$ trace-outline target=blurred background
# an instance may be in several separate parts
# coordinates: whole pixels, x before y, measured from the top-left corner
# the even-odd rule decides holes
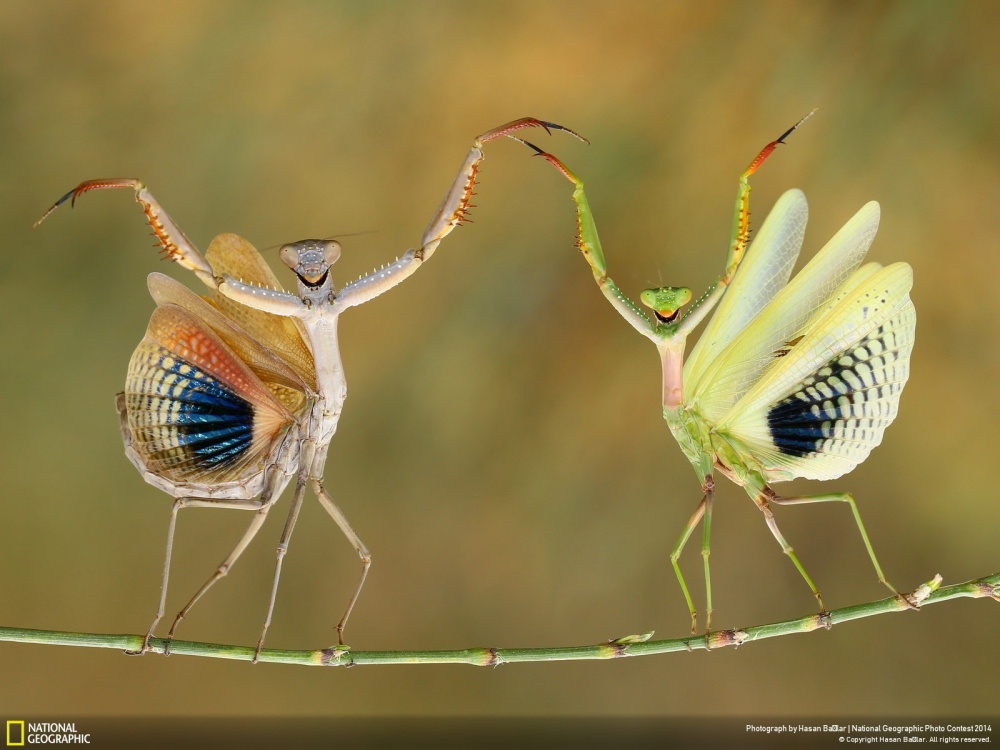
[[[592,141],[531,133],[585,179],[613,277],[633,297],[648,285],[683,284],[700,291],[722,271],[738,174],[761,147],[817,105],[822,109],[755,175],[752,209],[756,225],[785,188],[802,187],[811,205],[806,259],[867,199],[880,200],[884,218],[870,258],[913,264],[919,333],[900,415],[868,462],[834,483],[779,485],[783,492],[853,491],[887,577],[905,591],[939,573],[951,584],[1000,571],[996,471],[1000,343],[996,211],[1000,188],[1000,22],[991,3],[331,2],[141,2],[39,3],[11,0],[0,5],[0,217],[6,249],[0,256],[0,454],[7,488],[0,506],[0,624],[96,632],[144,633],[156,608],[170,499],[144,483],[124,457],[112,402],[152,308],[144,276],[161,270],[196,286],[192,276],[160,260],[128,191],[92,194],[30,230],[47,205],[85,178],[139,176],[199,248],[220,232],[238,232],[262,249],[309,236],[349,235],[335,276],[342,284],[414,247],[476,134],[525,114],[567,124]],[[374,566],[346,635],[355,649],[581,645],[654,629],[658,637],[684,636],[690,621],[667,556],[700,496],[696,478],[660,418],[658,358],[601,297],[576,249],[570,185],[520,145],[508,140],[488,144],[472,223],[451,234],[425,269],[389,294],[344,316],[340,334],[350,393],[326,469],[328,487],[374,555]],[[442,666],[319,670],[185,658],[125,658],[110,652],[0,643],[0,706],[13,715],[753,715],[957,715],[995,713],[999,609],[988,601],[961,601],[723,651],[595,663],[517,665],[487,670]],[[815,602],[743,491],[720,479],[712,551],[716,627],[748,626],[811,614]],[[313,649],[335,643],[334,627],[360,570],[356,554],[316,503],[307,500],[285,566],[268,646]],[[847,506],[777,509],[783,531],[833,608],[884,597]],[[181,638],[253,645],[260,631],[287,497],[245,555],[180,628]],[[247,515],[191,509],[180,516],[165,625],[239,538]],[[700,559],[695,541],[682,561],[700,604]]]

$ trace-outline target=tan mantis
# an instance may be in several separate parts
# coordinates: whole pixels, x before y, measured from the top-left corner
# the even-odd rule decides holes
[[[346,396],[346,384],[336,329],[342,312],[378,297],[409,277],[432,256],[440,242],[467,217],[485,142],[528,128],[573,131],[535,118],[521,118],[478,135],[416,249],[337,290],[329,271],[342,252],[339,241],[310,239],[282,245],[278,257],[296,274],[297,290],[285,291],[256,248],[234,233],[216,236],[203,257],[144,185],[137,179],[116,178],[85,181],[54,203],[35,226],[59,206],[95,189],[132,188],[164,255],[195,274],[210,290],[204,299],[164,274],[154,273],[148,277],[149,290],[157,304],[146,333],[130,360],[125,391],[117,396],[117,406],[126,454],[146,481],[175,498],[171,512],[158,610],[141,649],[146,652],[165,610],[177,515],[182,508],[207,507],[252,511],[254,517],[237,545],[178,613],[166,636],[167,648],[181,620],[216,582],[225,576],[251,542],[285,488],[294,479],[294,494],[279,545],[270,597],[256,653],[260,654],[274,609],[282,565],[308,486],[354,547],[363,563],[360,577],[336,629],[342,646],[344,629],[362,589],[371,564],[371,554],[324,486],[324,466]]]

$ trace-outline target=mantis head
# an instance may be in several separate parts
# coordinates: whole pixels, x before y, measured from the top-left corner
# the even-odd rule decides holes
[[[681,307],[690,301],[692,294],[690,289],[685,287],[658,287],[644,290],[639,297],[642,303],[653,310],[658,320],[662,323],[669,323],[673,321]]]
[[[282,262],[294,271],[300,280],[306,285],[312,287],[321,285],[325,280],[330,267],[341,257],[341,244],[334,240],[324,240],[308,239],[283,245],[280,249],[279,256]]]

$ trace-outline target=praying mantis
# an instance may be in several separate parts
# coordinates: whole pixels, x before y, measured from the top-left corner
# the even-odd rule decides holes
[[[336,240],[308,239],[283,245],[278,257],[296,275],[296,291],[285,291],[259,252],[246,240],[232,233],[217,236],[203,257],[141,181],[125,177],[85,181],[56,201],[34,226],[61,205],[95,189],[132,189],[164,255],[195,275],[210,291],[204,299],[170,277],[155,272],[148,277],[148,288],[157,305],[145,334],[129,362],[125,390],[116,400],[125,454],[147,482],[175,498],[170,517],[158,608],[139,653],[146,652],[165,611],[177,516],[182,508],[207,507],[250,511],[254,517],[236,546],[176,616],[166,636],[166,650],[180,622],[215,583],[224,578],[254,538],[285,488],[295,479],[291,505],[279,544],[269,600],[254,660],[260,655],[274,611],[282,565],[308,487],[354,547],[363,563],[360,577],[337,627],[338,645],[368,575],[372,556],[324,486],[324,466],[346,396],[346,381],[336,332],[341,314],[380,296],[416,272],[432,256],[440,242],[467,218],[485,143],[523,129],[535,127],[578,135],[563,126],[533,118],[521,118],[478,135],[423,235],[420,245],[386,266],[337,289],[329,272],[343,250]]]
[[[821,480],[837,479],[865,460],[896,415],[900,396],[908,377],[916,317],[909,295],[913,270],[905,263],[860,265],[879,227],[879,205],[866,203],[792,280],[788,280],[802,244],[808,211],[802,191],[790,190],[781,196],[748,249],[750,176],[815,110],[762,149],[740,176],[725,272],[683,313],[680,309],[692,299],[690,288],[660,287],[643,290],[639,301],[653,312],[650,316],[630,300],[607,274],[607,266],[583,182],[556,157],[523,140],[574,185],[578,245],[602,293],[627,322],[656,346],[662,367],[662,413],[668,427],[697,474],[703,495],[669,556],[691,617],[691,633],[697,632],[698,615],[679,564],[681,553],[699,523],[703,523],[702,552],[706,594],[706,633],[710,631],[713,607],[709,559],[715,471],[744,488],[761,512],[773,536],[808,585],[819,606],[820,620],[827,620],[821,594],[778,527],[771,506],[844,501],[849,506],[879,580],[909,607],[917,605],[889,584],[876,557],[853,496],[844,492],[781,498],[770,485],[798,477]],[[717,310],[685,363],[686,339],[718,304]]]

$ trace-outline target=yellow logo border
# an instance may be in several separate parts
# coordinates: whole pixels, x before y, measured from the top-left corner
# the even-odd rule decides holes
[[[6,725],[6,745],[9,747],[19,747],[25,745],[25,720],[7,720]],[[20,726],[20,742],[11,742],[11,728],[18,725]]]

